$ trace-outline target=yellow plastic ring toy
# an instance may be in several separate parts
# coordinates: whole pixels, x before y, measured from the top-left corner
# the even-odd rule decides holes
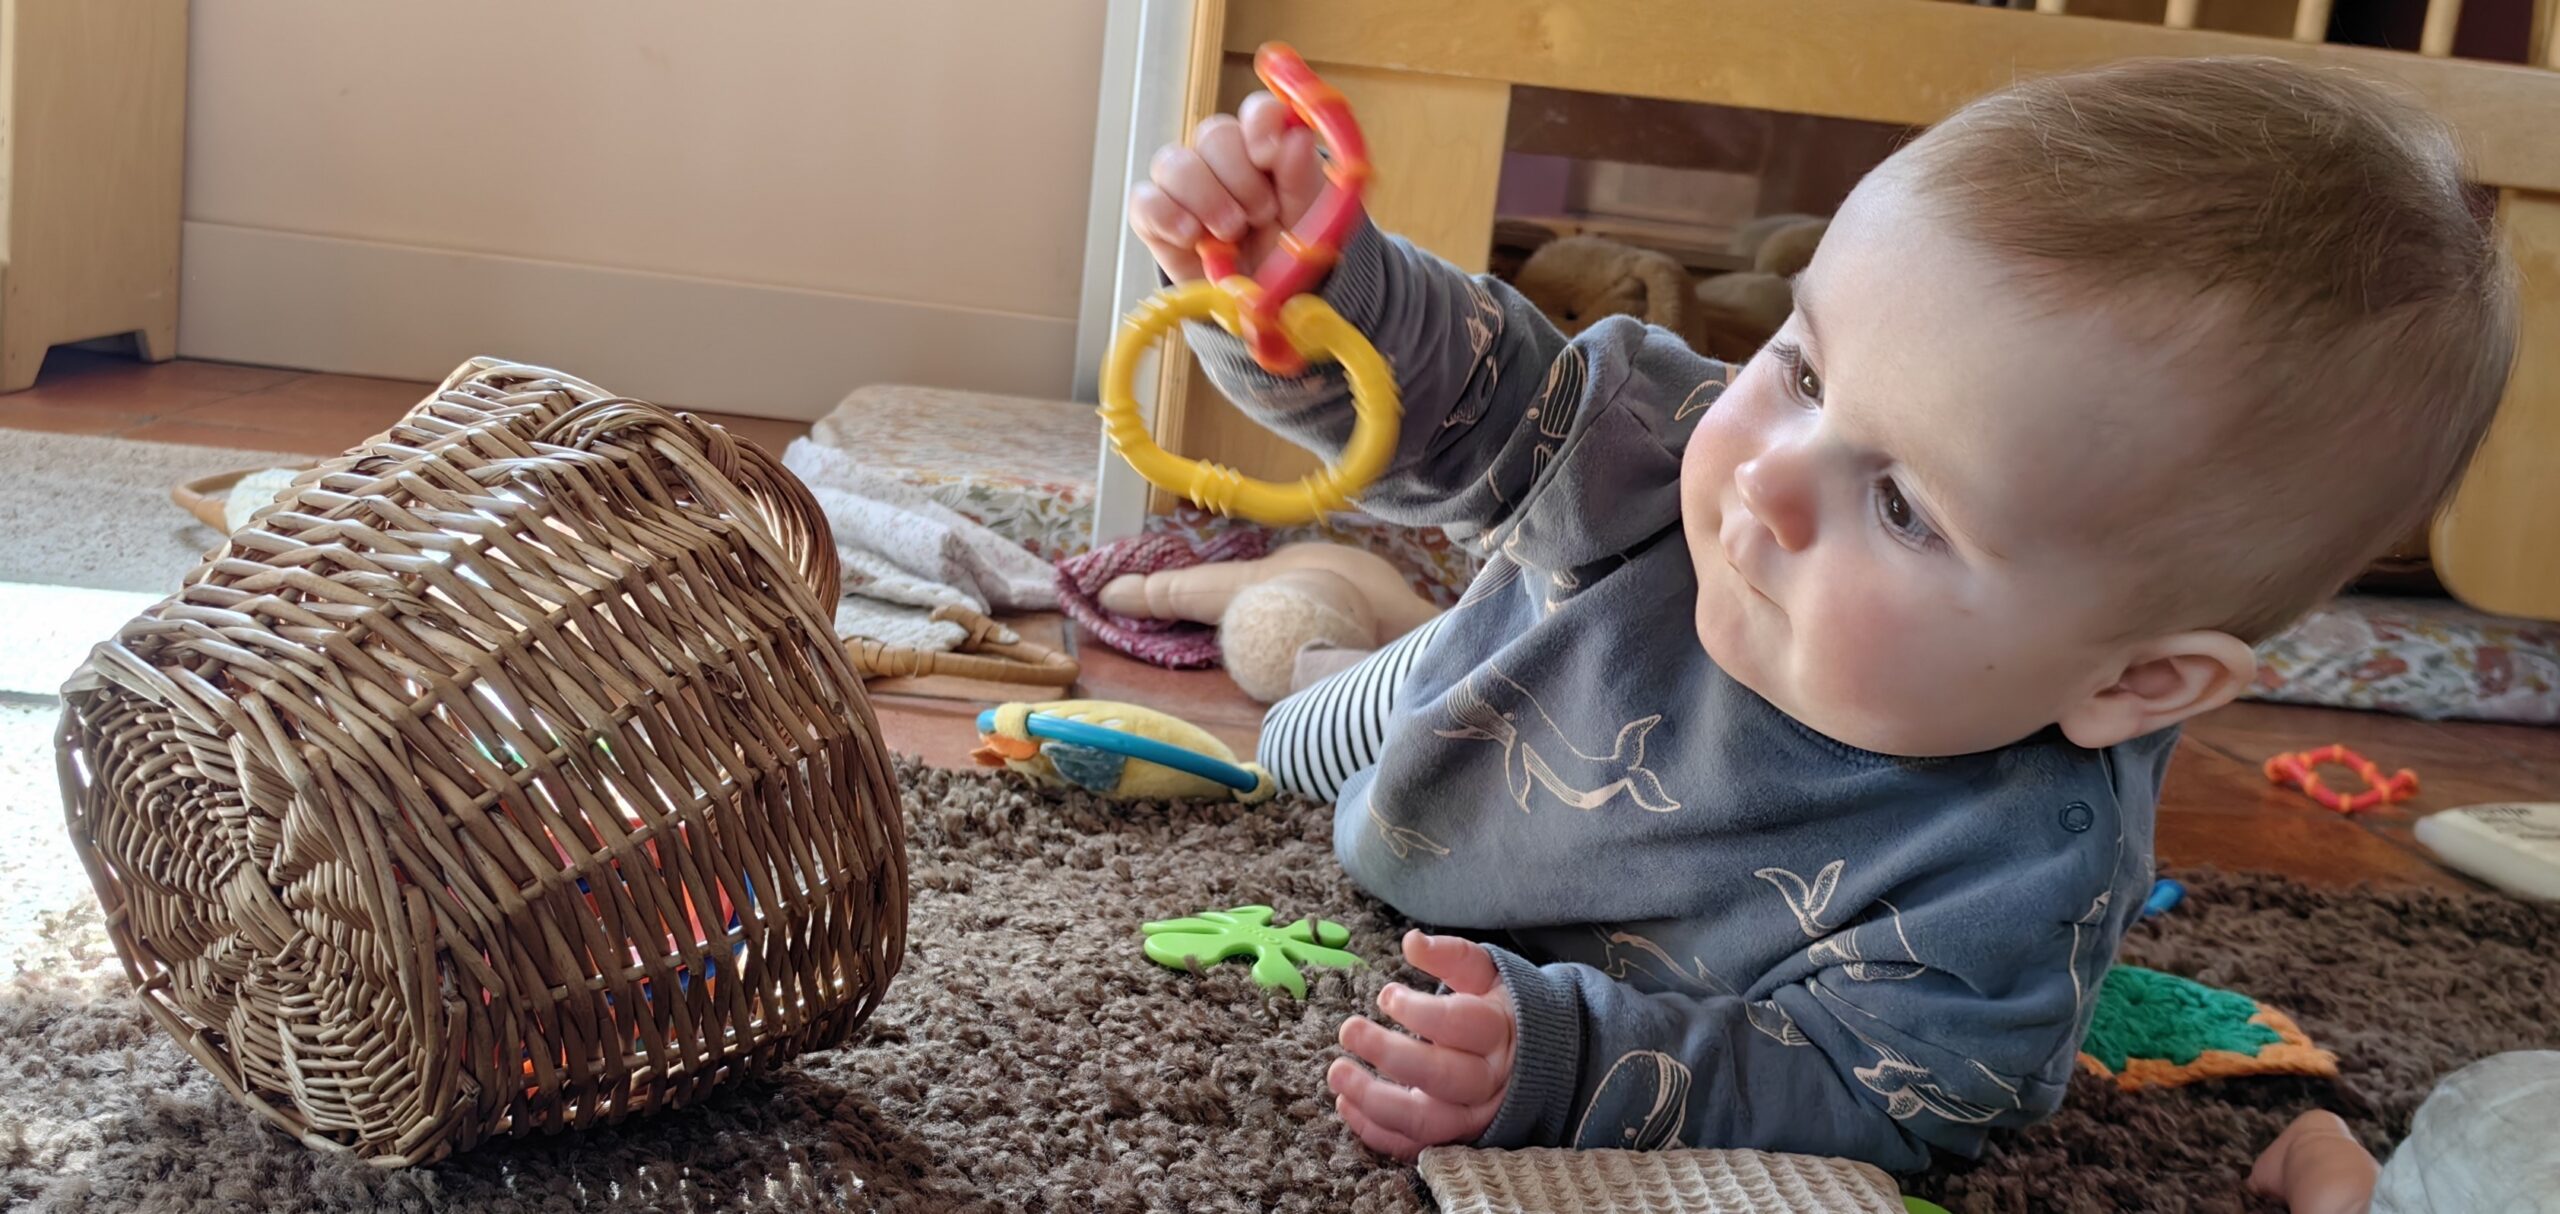
[[[1183,321],[1209,318],[1231,332],[1239,331],[1239,300],[1260,290],[1251,280],[1239,277],[1220,284],[1200,280],[1152,297],[1125,319],[1102,368],[1100,410],[1108,437],[1120,454],[1148,481],[1217,513],[1238,516],[1272,526],[1302,525],[1349,506],[1354,495],[1384,473],[1392,458],[1402,415],[1392,372],[1371,343],[1318,295],[1296,295],[1281,306],[1280,331],[1304,359],[1338,361],[1347,377],[1355,414],[1355,427],[1336,464],[1289,485],[1249,478],[1230,468],[1174,455],[1157,445],[1140,415],[1133,387],[1140,358]]]

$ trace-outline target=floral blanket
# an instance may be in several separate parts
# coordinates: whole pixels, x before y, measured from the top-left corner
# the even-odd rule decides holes
[[[2260,668],[2250,696],[2262,700],[2389,712],[2428,719],[2461,718],[2547,725],[2560,724],[2560,624],[2493,617],[2447,599],[2351,595],[2332,601],[2259,648]]]

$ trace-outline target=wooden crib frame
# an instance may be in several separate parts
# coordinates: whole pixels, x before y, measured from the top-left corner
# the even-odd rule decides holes
[[[1922,0],[1194,0],[1181,127],[1237,102],[1254,84],[1246,57],[1265,40],[1289,41],[1352,99],[1368,132],[1378,176],[1369,201],[1377,220],[1464,267],[1482,268],[1490,245],[1510,92],[1515,83],[1910,125],[1925,124],[2012,78],[2149,55],[2273,54],[2346,65],[2409,85],[2463,134],[2480,183],[2494,187],[2524,281],[2522,352],[2501,418],[2454,502],[2436,522],[2431,540],[2438,572],[2457,596],[2485,610],[2560,620],[2560,41],[2553,36],[2560,0],[2536,0],[2530,68],[2450,58],[2461,0],[2431,0],[2419,54],[2323,44],[2330,0],[2298,0],[2293,40],[2194,29],[2201,0],[2168,0],[2161,26],[2069,15],[2071,0],[2036,0],[2036,12]],[[1155,433],[1166,447],[1274,478],[1299,475],[1310,461],[1220,401],[1188,357],[1161,360],[1153,410]]]

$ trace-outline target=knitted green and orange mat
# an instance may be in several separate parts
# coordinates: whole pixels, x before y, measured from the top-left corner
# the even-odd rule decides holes
[[[2338,1058],[2314,1044],[2286,1014],[2246,995],[2152,969],[2119,965],[2105,976],[2079,1060],[2084,1069],[2127,1090],[2177,1086],[2201,1080],[2263,1075],[2338,1076]]]

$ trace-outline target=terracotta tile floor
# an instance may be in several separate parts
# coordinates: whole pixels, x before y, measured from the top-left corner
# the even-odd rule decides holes
[[[2464,723],[2431,723],[2371,714],[2240,703],[2193,722],[2172,766],[2160,813],[2157,847],[2163,865],[2211,864],[2278,871],[2325,884],[2370,880],[2461,888],[2469,883],[2435,864],[2413,838],[2412,823],[2429,812],[2487,800],[2560,798],[2560,730]],[[0,427],[330,455],[380,430],[424,392],[424,384],[188,362],[146,366],[107,356],[67,350],[55,352],[36,388],[0,399]],[[1161,671],[1088,643],[1079,648],[1086,674],[1077,694],[1145,703],[1193,720],[1249,752],[1261,712],[1219,673]],[[2386,811],[2345,818],[2266,784],[2258,765],[2271,753],[2323,745],[2342,740],[2388,767],[2411,766],[2422,774],[2422,796]],[[883,694],[874,703],[891,746],[941,765],[967,765],[979,703]],[[711,415],[744,437],[775,450],[809,429],[804,423]]]
[[[0,399],[0,428],[119,437],[139,440],[331,456],[379,432],[421,398],[431,386],[415,382],[182,361],[149,366],[118,357],[66,348],[52,352],[35,387]],[[807,423],[707,414],[740,435],[777,451],[810,428]]]

